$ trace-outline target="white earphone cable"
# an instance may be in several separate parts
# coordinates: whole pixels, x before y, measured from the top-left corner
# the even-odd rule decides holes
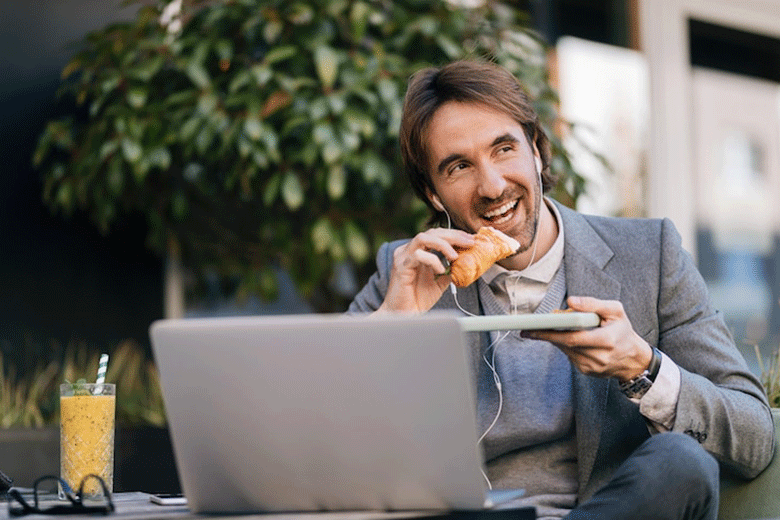
[[[501,414],[503,406],[503,392],[500,377],[495,367],[496,363],[496,351],[501,342],[512,332],[507,330],[504,334],[494,340],[488,347],[483,355],[483,360],[490,369],[492,373],[494,381],[498,394],[498,407],[495,415],[491,423],[478,439],[477,443],[480,444],[495,426]],[[541,162],[537,160],[536,164],[537,168],[539,193],[536,218],[537,220],[537,229],[535,230],[533,242],[532,255],[526,269],[533,264],[537,252],[539,219],[541,214],[542,194]],[[457,287],[451,281],[450,288],[456,305],[460,311],[469,316],[476,316],[464,309],[459,302],[457,296]],[[482,475],[486,482],[488,489],[493,490],[492,485],[483,468],[481,470]],[[451,219],[446,209],[442,203],[442,209],[447,218],[448,229],[451,229]],[[491,359],[489,362],[486,355],[492,348]]]

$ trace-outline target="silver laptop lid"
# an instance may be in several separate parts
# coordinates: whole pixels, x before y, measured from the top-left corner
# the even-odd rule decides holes
[[[314,315],[168,320],[153,323],[150,334],[160,375],[180,479],[193,512],[438,509],[482,509],[485,498],[477,440],[474,400],[461,328],[454,315],[430,314],[416,317],[351,317],[340,315]]]

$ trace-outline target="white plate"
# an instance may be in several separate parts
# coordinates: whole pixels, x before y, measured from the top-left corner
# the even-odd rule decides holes
[[[585,312],[563,312],[559,313],[524,314],[464,317],[458,318],[464,332],[499,330],[552,330],[573,330],[597,327],[601,323],[598,314]]]

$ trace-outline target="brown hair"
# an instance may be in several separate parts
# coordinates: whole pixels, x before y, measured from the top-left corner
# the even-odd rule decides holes
[[[434,222],[444,215],[434,208],[428,198],[426,190],[435,193],[429,171],[430,164],[426,141],[428,125],[438,108],[449,101],[481,104],[508,115],[521,125],[530,145],[535,144],[542,161],[542,176],[543,192],[551,189],[556,182],[549,169],[550,145],[529,97],[517,79],[505,69],[493,63],[474,60],[464,60],[451,63],[440,68],[428,68],[420,70],[411,77],[405,97],[399,136],[403,162],[414,191],[435,213],[430,221]]]

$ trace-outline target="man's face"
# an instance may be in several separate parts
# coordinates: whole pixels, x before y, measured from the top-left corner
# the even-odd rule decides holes
[[[518,240],[523,252],[531,246],[537,227],[537,208],[541,189],[534,163],[534,153],[521,126],[511,117],[481,104],[454,102],[444,103],[435,113],[428,128],[427,141],[430,161],[429,172],[436,193],[448,212],[455,227],[474,233],[483,226],[491,226]]]

